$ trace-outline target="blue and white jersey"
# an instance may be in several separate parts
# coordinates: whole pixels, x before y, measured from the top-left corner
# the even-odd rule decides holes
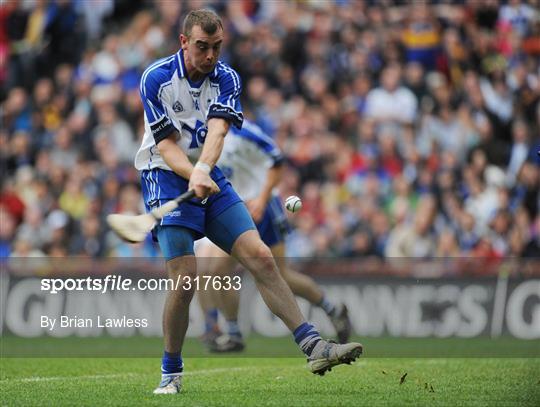
[[[225,63],[219,61],[214,70],[199,82],[195,83],[189,80],[183,57],[183,49],[169,57],[157,61],[146,69],[141,79],[140,93],[145,113],[145,131],[141,146],[135,157],[135,167],[139,170],[157,168],[171,170],[161,157],[157,148],[157,144],[176,130],[177,142],[181,149],[185,152],[192,163],[196,162],[200,156],[207,132],[207,119],[214,117],[224,118],[230,122],[233,127],[241,128],[243,120],[242,110],[239,99],[241,91],[241,81],[239,75]]]
[[[245,120],[242,128],[238,129],[231,127],[225,141],[222,153],[217,164],[231,182],[235,190],[241,198],[245,201],[253,199],[260,195],[269,169],[281,163],[284,158],[280,150],[272,138],[266,134],[256,125]]]

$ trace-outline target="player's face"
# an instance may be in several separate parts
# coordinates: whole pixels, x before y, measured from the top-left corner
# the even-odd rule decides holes
[[[196,25],[192,29],[190,37],[186,37],[182,33],[181,38],[181,44],[184,51],[184,55],[189,64],[197,71],[204,74],[207,74],[213,71],[218,60],[223,40],[223,31],[220,27],[214,34],[207,34],[200,26]]]

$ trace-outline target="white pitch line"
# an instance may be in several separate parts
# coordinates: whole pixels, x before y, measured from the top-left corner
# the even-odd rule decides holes
[[[203,375],[217,373],[221,373],[241,371],[257,370],[266,368],[271,366],[263,366],[251,367],[247,366],[245,367],[222,368],[210,369],[204,369],[192,371],[188,371],[183,374],[186,375],[191,376],[198,375]]]
[[[96,375],[74,376],[51,376],[41,377],[39,376],[35,377],[6,379],[2,379],[0,382],[19,382],[23,383],[30,382],[41,382],[54,381],[74,379],[93,380],[106,379],[120,377],[133,377],[138,375],[130,374],[110,374],[106,375]]]
[[[13,382],[17,383],[42,382],[68,380],[97,380],[124,377],[139,377],[146,376],[146,374],[124,373],[122,374],[89,375],[81,376],[59,376],[18,378],[8,378],[0,380],[0,382]],[[234,367],[230,368],[203,369],[185,372],[183,376],[211,375],[209,374],[243,371],[254,370],[254,367]],[[264,368],[264,367],[258,365],[257,370]]]

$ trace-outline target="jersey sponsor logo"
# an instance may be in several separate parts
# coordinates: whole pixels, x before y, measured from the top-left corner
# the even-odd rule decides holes
[[[219,117],[223,117],[230,118],[235,126],[240,127],[242,126],[243,117],[242,113],[237,112],[232,108],[228,106],[213,104],[210,108],[208,113],[208,117],[215,115]]]
[[[182,211],[180,210],[174,210],[176,211],[172,211],[165,214],[164,217],[181,217],[182,215]]]
[[[213,105],[211,110],[212,112],[225,113],[229,113],[234,112],[232,108],[224,106],[214,105]]]
[[[199,97],[201,93],[201,91],[199,90],[191,90],[189,91],[192,97]]]
[[[174,112],[178,113],[183,111],[184,109],[182,105],[179,101],[175,101],[172,107]]]
[[[238,113],[232,108],[231,107],[214,104],[213,104],[210,109],[210,113],[224,113],[228,115],[237,116],[238,116]]]
[[[170,119],[166,118],[166,120],[159,123],[160,124],[155,124],[151,126],[152,133],[155,135],[159,134],[162,130],[166,129],[167,127],[172,125],[172,123]]]

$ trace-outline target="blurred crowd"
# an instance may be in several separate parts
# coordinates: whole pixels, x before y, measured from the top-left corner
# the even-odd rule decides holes
[[[0,197],[0,256],[160,256],[150,239],[138,245],[123,244],[107,228],[103,218],[110,212],[137,213],[143,212],[138,175],[132,163],[143,133],[143,113],[138,86],[141,73],[153,60],[177,52],[181,18],[192,8],[211,7],[223,16],[226,29],[222,58],[240,73],[244,86],[242,103],[246,114],[277,140],[287,157],[286,172],[279,190],[283,197],[294,194],[302,196],[303,210],[289,217],[294,227],[288,238],[288,256],[299,257],[540,257],[540,109],[540,1],[468,0],[455,5],[450,2],[334,1],[127,1],[11,0],[0,5],[1,160],[3,169]]]

